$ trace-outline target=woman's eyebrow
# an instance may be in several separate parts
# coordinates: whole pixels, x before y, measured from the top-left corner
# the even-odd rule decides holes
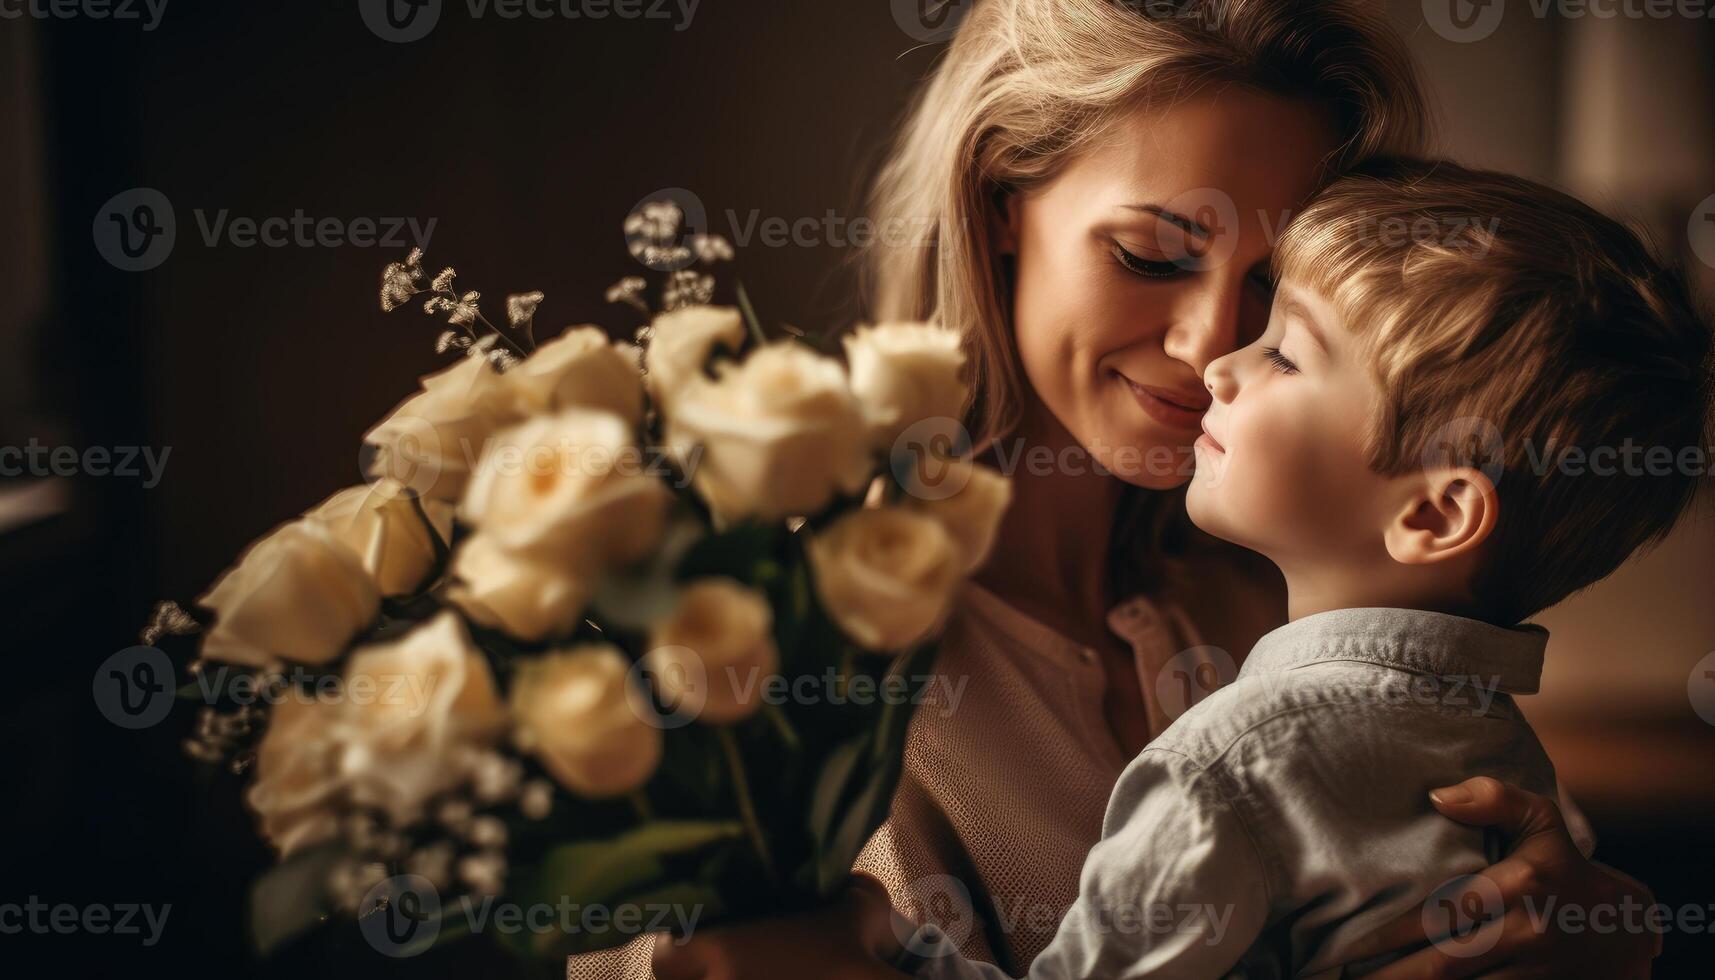
[[[1144,203],[1123,205],[1124,209],[1155,215],[1188,232],[1205,239],[1212,237],[1212,232],[1200,222],[1157,205]]]

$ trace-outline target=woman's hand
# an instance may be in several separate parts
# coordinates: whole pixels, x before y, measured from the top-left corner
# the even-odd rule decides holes
[[[1431,943],[1371,975],[1372,980],[1425,980],[1477,976],[1509,980],[1525,978],[1583,976],[1629,980],[1649,977],[1652,959],[1660,950],[1660,935],[1643,927],[1643,913],[1655,900],[1643,884],[1585,858],[1574,845],[1555,800],[1481,776],[1431,793],[1438,811],[1464,824],[1496,827],[1512,837],[1507,858],[1475,875],[1482,890],[1466,889],[1461,896],[1445,896],[1475,908],[1492,907],[1497,890],[1505,913],[1465,937],[1429,936],[1423,911],[1413,909],[1363,941],[1360,959]],[[1583,929],[1562,931],[1559,909],[1578,909]]]
[[[662,934],[656,940],[653,967],[656,980],[801,980],[807,976],[835,980],[898,980],[906,975],[886,965],[901,952],[901,939],[894,931],[892,909],[884,887],[872,877],[856,872],[844,895],[832,906],[789,919],[772,920],[695,934],[688,938]]]

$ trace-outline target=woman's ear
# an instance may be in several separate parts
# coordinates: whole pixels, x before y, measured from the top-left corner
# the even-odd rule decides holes
[[[989,210],[989,230],[991,247],[995,255],[1006,256],[1016,255],[1018,250],[1021,203],[1017,191],[1004,187],[996,187],[991,198],[992,206]]]
[[[1470,554],[1491,536],[1499,515],[1498,495],[1493,484],[1482,471],[1468,466],[1428,471],[1418,477],[1415,491],[1383,534],[1390,557],[1403,564],[1432,564]]]

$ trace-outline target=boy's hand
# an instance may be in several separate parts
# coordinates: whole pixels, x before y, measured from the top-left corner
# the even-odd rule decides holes
[[[814,977],[830,980],[897,980],[906,975],[886,965],[901,952],[901,942],[893,927],[891,906],[884,887],[873,878],[857,872],[843,896],[832,906],[792,918],[766,921],[699,933],[688,938],[664,934],[657,937],[652,968],[658,980],[790,980]]]
[[[1371,980],[1435,980],[1479,975],[1500,980],[1545,977],[1582,976],[1630,980],[1650,977],[1651,962],[1660,949],[1660,935],[1643,928],[1643,910],[1654,904],[1653,896],[1643,884],[1585,858],[1573,843],[1555,800],[1480,776],[1431,793],[1438,811],[1464,824],[1496,827],[1511,836],[1508,857],[1476,875],[1492,884],[1489,901],[1497,889],[1505,912],[1500,918],[1457,940],[1428,936],[1423,912],[1414,910],[1378,930],[1356,951],[1360,959],[1432,943],[1370,975]],[[1578,908],[1591,927],[1611,916],[1613,928],[1561,931],[1556,927],[1559,915],[1549,916],[1548,908]]]

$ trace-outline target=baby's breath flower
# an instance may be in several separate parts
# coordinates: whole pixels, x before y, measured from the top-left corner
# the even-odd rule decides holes
[[[432,281],[431,290],[438,293],[451,292],[453,282],[457,274],[453,268],[449,267],[442,270]]]
[[[475,323],[479,313],[478,301],[481,294],[476,291],[468,291],[455,303],[447,303],[450,313],[448,322],[456,326],[468,327]]]
[[[540,290],[522,294],[514,294],[507,297],[507,305],[509,324],[514,327],[522,327],[531,321],[545,297]]]
[[[414,269],[409,263],[389,263],[384,269],[380,296],[383,312],[390,312],[407,302],[420,291],[417,286],[422,274],[420,267]]]
[[[688,306],[706,305],[712,302],[715,289],[715,281],[712,276],[689,270],[681,270],[671,274],[665,287],[663,299],[664,309],[669,312]]]
[[[638,310],[646,316],[651,314],[647,304],[641,297],[647,286],[646,280],[641,277],[625,277],[606,291],[606,300],[610,303],[624,303]]]
[[[735,253],[732,245],[727,239],[718,235],[699,234],[691,237],[690,246],[697,256],[699,261],[705,264],[711,264],[717,261],[728,261],[733,259]]]

